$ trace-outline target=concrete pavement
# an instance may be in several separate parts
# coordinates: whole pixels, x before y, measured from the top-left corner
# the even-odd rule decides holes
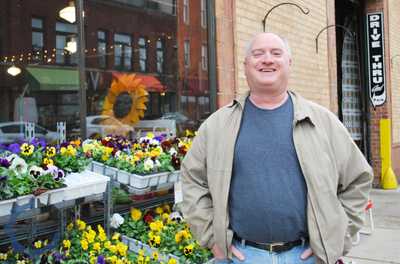
[[[371,193],[371,198],[374,206],[372,210],[375,228],[371,235],[361,235],[361,239],[359,244],[353,248],[345,259],[346,263],[363,264],[384,264],[391,263],[400,264],[400,189],[396,190],[387,190],[373,189]]]

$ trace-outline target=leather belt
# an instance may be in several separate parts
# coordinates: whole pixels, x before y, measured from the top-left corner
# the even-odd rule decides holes
[[[294,241],[288,242],[284,242],[264,243],[260,243],[247,240],[241,238],[235,234],[234,235],[234,239],[235,239],[244,245],[252,246],[253,247],[271,252],[279,253],[287,251],[295,247],[300,245],[304,245],[306,241],[306,239],[301,239]]]

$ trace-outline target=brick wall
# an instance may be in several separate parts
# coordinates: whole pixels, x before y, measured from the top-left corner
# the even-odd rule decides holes
[[[381,106],[374,109],[370,106],[370,134],[371,158],[372,166],[374,170],[374,186],[379,186],[380,179],[381,175],[381,168],[380,145],[380,119],[385,118],[391,118],[391,92],[390,85],[391,87],[390,69],[389,65],[390,61],[390,56],[389,41],[390,43],[389,30],[388,17],[387,8],[388,10],[387,2],[384,0],[376,1],[378,0],[366,0],[366,13],[384,11],[384,18],[385,22],[384,26],[385,34],[385,56],[386,74],[386,78],[387,100],[385,104]]]
[[[392,84],[392,115],[393,143],[400,144],[400,36],[397,30],[400,24],[400,1],[394,0],[388,0],[389,6],[388,5],[389,12],[389,34],[391,61],[390,65]],[[399,55],[396,57],[394,56]]]
[[[400,1],[394,0],[388,0],[389,20],[389,30],[390,52],[391,59],[388,67],[390,66],[392,90],[391,97],[392,95],[392,137],[393,149],[392,153],[393,167],[396,175],[400,176],[400,36],[398,33],[398,26],[400,23]]]
[[[266,31],[274,32],[288,39],[292,52],[292,57],[293,63],[291,77],[289,84],[290,89],[300,92],[304,96],[326,107],[330,108],[331,104],[330,99],[330,84],[328,68],[328,57],[327,38],[328,32],[335,30],[331,29],[322,33],[319,38],[319,51],[317,55],[316,50],[315,38],[319,31],[327,25],[327,2],[320,0],[306,0],[299,4],[303,7],[307,7],[310,11],[309,15],[304,15],[297,7],[290,5],[284,5],[277,8],[272,11],[269,16],[266,23]],[[239,93],[248,89],[245,77],[243,64],[245,53],[245,48],[249,40],[257,33],[262,32],[262,20],[270,8],[283,1],[278,0],[264,1],[258,0],[242,0],[236,1],[235,42],[235,55],[237,63],[237,85]],[[337,110],[333,107],[333,111]]]

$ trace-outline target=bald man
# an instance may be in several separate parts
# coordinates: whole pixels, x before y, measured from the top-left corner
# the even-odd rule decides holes
[[[214,254],[215,263],[294,264],[324,263],[329,264],[340,263],[340,258],[351,249],[351,238],[361,227],[363,210],[367,202],[372,180],[372,169],[337,117],[328,110],[305,99],[295,92],[289,91],[288,84],[292,60],[289,45],[285,40],[273,33],[262,33],[255,36],[248,45],[244,62],[245,71],[249,92],[237,98],[231,103],[212,114],[201,126],[190,150],[182,163],[183,203],[183,212],[201,246],[208,246]]]

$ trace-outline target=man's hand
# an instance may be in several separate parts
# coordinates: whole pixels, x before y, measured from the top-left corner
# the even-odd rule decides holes
[[[309,257],[313,255],[312,249],[310,248],[309,248],[305,250],[302,254],[300,258],[303,260],[305,260],[309,258]]]
[[[216,244],[214,244],[211,250],[213,254],[216,259],[225,259],[224,253],[222,251]],[[235,247],[232,244],[230,247],[230,250],[235,257],[241,261],[243,261],[245,258],[243,254]]]

